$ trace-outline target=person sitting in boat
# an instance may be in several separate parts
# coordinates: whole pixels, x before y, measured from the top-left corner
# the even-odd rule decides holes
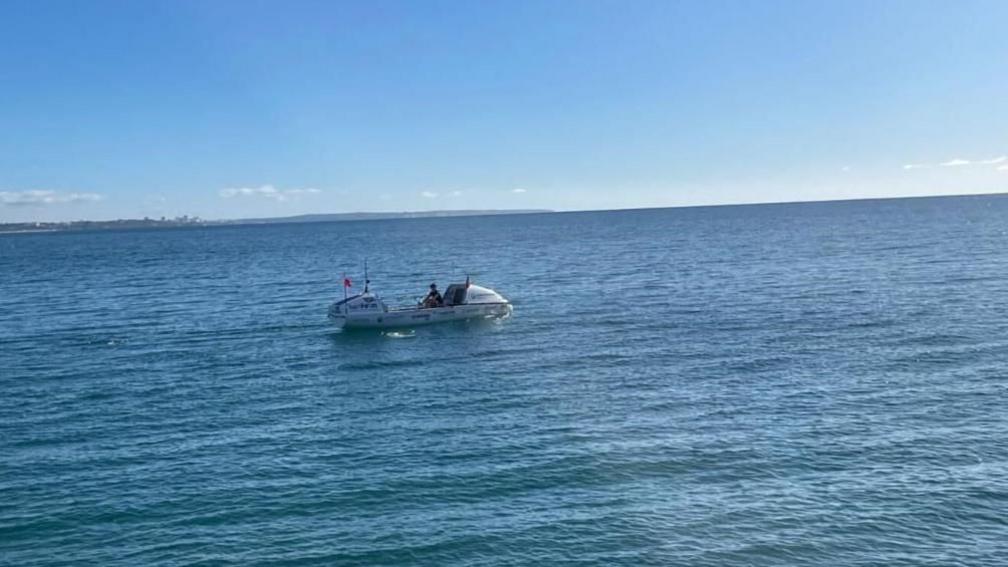
[[[441,307],[443,304],[443,299],[441,295],[438,291],[435,283],[430,284],[430,291],[424,299],[421,305],[425,308]]]

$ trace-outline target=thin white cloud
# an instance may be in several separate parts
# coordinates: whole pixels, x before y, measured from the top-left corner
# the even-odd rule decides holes
[[[1008,171],[1008,164],[1003,164],[1005,165],[1001,165],[996,168],[999,171]]]
[[[995,165],[1008,162],[1008,156],[1003,155],[988,159],[974,160],[959,158],[955,158],[942,162],[934,164],[920,163],[912,163],[903,165],[904,170],[922,169],[936,167],[956,167],[980,165]]]
[[[438,193],[430,191],[423,191],[422,193],[421,191],[421,196],[425,198],[432,199],[438,197]]]
[[[841,167],[841,169],[842,172],[850,172],[852,168],[850,167],[852,166],[845,166]]]
[[[938,164],[943,167],[956,167],[960,166],[969,165],[973,162],[972,161],[959,158],[955,158]]]
[[[527,191],[526,189],[522,188],[516,188],[512,190],[512,193],[520,194],[522,193],[526,193]]]
[[[95,193],[62,192],[47,190],[28,190],[14,192],[0,191],[0,204],[12,206],[43,206],[59,204],[102,201],[103,196]]]
[[[455,190],[451,192],[451,195],[457,197],[462,195],[463,193],[464,192],[459,190]]]
[[[294,189],[278,189],[271,185],[265,185],[258,187],[252,187],[230,188],[223,189],[219,192],[220,196],[225,198],[244,197],[261,197],[277,201],[282,202],[305,195],[322,193],[319,189],[312,188]]]

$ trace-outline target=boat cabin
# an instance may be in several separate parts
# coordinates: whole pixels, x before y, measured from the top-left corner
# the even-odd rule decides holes
[[[453,306],[465,304],[467,297],[467,286],[464,284],[450,284],[442,295],[445,306]]]
[[[452,306],[482,304],[507,304],[507,300],[491,289],[468,283],[461,283],[459,284],[450,284],[445,291],[443,295],[444,307]]]

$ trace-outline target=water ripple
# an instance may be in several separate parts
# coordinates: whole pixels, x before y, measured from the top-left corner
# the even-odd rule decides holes
[[[418,564],[1003,565],[1008,554],[1008,425],[1002,405],[1008,392],[1008,315],[1006,197],[967,198],[224,228],[219,229],[0,236],[0,563],[15,565]],[[514,317],[496,324],[434,327],[386,333],[340,333],[325,318],[325,304],[343,293],[334,274],[357,271],[368,249],[374,285],[387,297],[413,298],[435,278],[441,285],[469,273],[516,300]],[[414,246],[418,242],[462,242],[448,258],[440,246]]]

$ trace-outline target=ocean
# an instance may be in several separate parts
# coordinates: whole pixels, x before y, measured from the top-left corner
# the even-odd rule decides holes
[[[57,565],[1007,565],[1008,550],[1008,196],[938,198],[151,230],[0,235],[0,565]],[[412,303],[434,281],[442,288],[467,276],[513,300],[515,313],[507,320],[424,327],[392,333],[339,331],[325,318],[328,304],[341,297],[344,271],[359,289],[366,259],[373,288],[391,303]]]

